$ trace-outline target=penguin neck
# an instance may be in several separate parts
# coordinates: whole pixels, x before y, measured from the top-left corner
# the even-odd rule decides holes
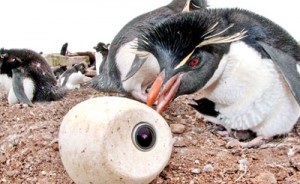
[[[264,89],[268,86],[267,80],[272,80],[268,76],[260,78],[259,76],[262,75],[263,76],[268,74],[270,66],[267,66],[269,62],[262,61],[261,54],[243,42],[239,41],[231,44],[228,53],[224,54],[224,55],[220,61],[219,65],[212,77],[207,83],[201,91],[204,96],[218,104],[222,104],[222,106],[232,105],[237,100],[242,97],[244,92],[253,88],[254,92],[258,85],[261,85],[261,88]]]

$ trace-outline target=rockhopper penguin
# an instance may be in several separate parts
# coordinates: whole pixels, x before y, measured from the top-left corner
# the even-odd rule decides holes
[[[51,67],[51,68],[57,80],[58,78],[59,80],[60,75],[61,75],[67,70],[67,66],[65,65],[61,66],[59,66]]]
[[[108,55],[109,47],[110,44],[104,44],[103,42],[99,42],[96,46],[92,47],[96,50],[95,56],[96,60],[95,67],[97,75],[101,74],[100,73],[100,68],[103,68],[103,65],[100,64],[105,63],[106,60]]]
[[[8,100],[9,104],[22,103],[31,105],[33,101],[48,101],[57,100],[61,98],[65,95],[65,91],[57,86],[56,79],[50,67],[44,58],[39,54],[31,50],[23,49],[0,49],[0,85],[4,86],[8,93]]]
[[[59,85],[66,88],[67,89],[71,90],[74,89],[79,89],[81,84],[85,82],[87,82],[91,80],[91,78],[84,75],[86,71],[86,67],[84,63],[78,63],[80,64],[75,64],[70,68],[65,71],[60,77],[58,81],[59,81]]]
[[[165,21],[145,30],[143,35],[139,39],[138,49],[143,57],[148,54],[153,55],[159,62],[161,72],[153,84],[148,94],[147,101],[149,107],[157,101],[157,111],[162,113],[171,101],[181,95],[199,92],[205,97],[199,112],[208,120],[216,124],[222,125],[228,130],[232,129],[239,130],[251,130],[257,134],[256,138],[249,142],[239,144],[244,147],[253,147],[258,145],[268,138],[291,131],[300,116],[300,77],[299,72],[300,48],[296,41],[282,28],[266,18],[245,10],[235,9],[211,9],[175,15]],[[204,108],[206,103],[208,109]]]
[[[171,3],[165,6],[137,17],[125,25],[115,37],[112,42],[109,51],[107,59],[101,63],[99,75],[94,77],[91,83],[92,87],[98,90],[107,91],[125,92],[131,94],[136,100],[146,101],[146,95],[145,91],[148,87],[155,79],[159,72],[159,66],[155,58],[151,55],[142,58],[136,56],[136,49],[132,46],[136,45],[138,36],[142,33],[139,29],[146,29],[174,14],[180,13],[184,11],[188,11],[200,9],[207,6],[206,0],[173,0]]]

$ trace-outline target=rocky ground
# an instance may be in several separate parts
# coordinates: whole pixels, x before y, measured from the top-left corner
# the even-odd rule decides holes
[[[213,183],[217,184],[228,183],[266,184],[271,183],[300,184],[300,123],[298,123],[290,134],[278,138],[259,148],[255,149],[227,148],[228,138],[223,138],[217,135],[213,131],[213,125],[203,121],[192,108],[187,105],[193,96],[185,96],[176,100],[163,115],[172,128],[175,141],[172,156],[168,165],[152,183],[185,183],[189,184],[198,183]],[[82,101],[96,96],[111,95],[115,94],[101,93],[87,87],[77,90],[73,90],[63,99],[59,101],[46,103],[35,103],[33,107],[28,107],[21,105],[15,105],[9,106],[6,99],[3,95],[0,101],[0,183],[72,183],[72,182],[65,170],[60,159],[58,143],[58,131],[63,117],[73,106]]]

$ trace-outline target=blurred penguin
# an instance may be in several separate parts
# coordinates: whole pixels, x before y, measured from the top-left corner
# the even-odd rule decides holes
[[[57,100],[61,98],[65,95],[65,91],[57,86],[57,82],[53,73],[50,67],[44,58],[39,54],[31,50],[25,49],[0,49],[0,83],[4,86],[8,93],[8,100],[9,104],[23,103],[26,104],[31,105],[33,101],[48,101]]]
[[[86,67],[84,63],[79,63],[81,64],[75,64],[70,68],[68,69],[60,76],[59,81],[59,85],[66,88],[67,89],[71,90],[72,89],[79,89],[81,84],[87,82],[91,80],[91,78],[85,76],[84,74],[86,70]]]
[[[66,65],[62,66],[52,67],[52,70],[57,80],[58,78],[59,80],[60,75],[61,75],[67,70],[67,66]]]
[[[100,64],[105,63],[106,60],[108,55],[109,49],[109,45],[111,44],[105,44],[101,42],[100,42],[94,47],[93,47],[96,51],[95,58],[96,56],[96,61],[95,68],[98,76],[100,72],[99,73],[100,68],[103,68],[103,65]]]
[[[68,44],[66,41],[66,44],[65,42],[61,48],[60,55],[65,56],[68,54]]]

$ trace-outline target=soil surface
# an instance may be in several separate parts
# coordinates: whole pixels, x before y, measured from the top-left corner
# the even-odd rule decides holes
[[[200,183],[213,183],[217,184],[228,183],[266,184],[271,183],[300,184],[300,123],[297,123],[295,127],[291,133],[277,138],[259,148],[253,149],[242,149],[238,147],[230,148],[226,147],[229,138],[224,138],[214,133],[212,124],[203,121],[196,111],[191,108],[188,104],[192,98],[197,98],[191,95],[181,97],[175,100],[163,115],[172,128],[175,141],[173,151],[170,162],[157,178],[151,183],[185,183],[189,184]],[[1,94],[0,105],[0,183],[73,183],[64,169],[60,158],[58,142],[58,136],[60,124],[65,114],[74,106],[80,102],[93,97],[109,95],[117,95],[98,92],[88,87],[80,88],[82,89],[70,91],[64,99],[55,102],[39,103],[35,103],[33,107],[29,107],[24,105],[8,105],[6,97]]]

